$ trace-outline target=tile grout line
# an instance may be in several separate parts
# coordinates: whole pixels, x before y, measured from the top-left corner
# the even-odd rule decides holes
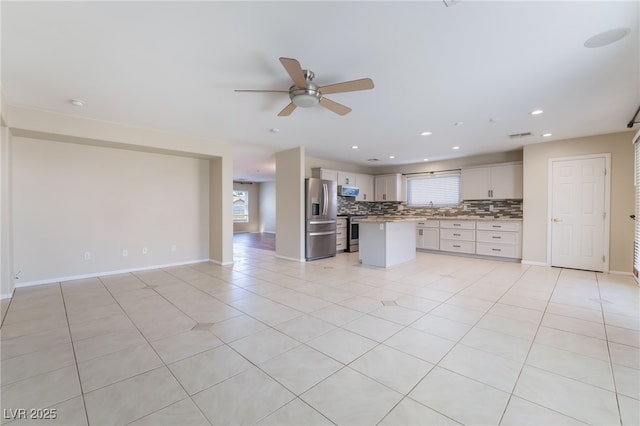
[[[551,292],[537,328],[527,352],[517,377],[515,381],[504,409],[499,421],[498,424],[501,424],[503,420],[510,402],[514,395],[515,388],[516,388],[526,364],[526,363],[539,331],[542,326],[542,322],[547,311],[549,304],[550,303],[564,269],[561,269],[557,276],[552,292]],[[519,396],[517,397],[541,407],[581,422],[581,420],[577,419],[570,415],[558,411],[549,407],[544,406]]]
[[[174,374],[159,354],[153,345],[139,328],[120,303],[114,296],[110,289],[104,284],[101,277],[97,278],[123,312],[131,323],[136,329],[154,352],[163,365],[183,390],[187,396],[194,404],[206,420],[211,424],[211,423],[205,414],[201,410],[199,406],[193,402],[191,396]],[[104,386],[94,390],[102,389],[106,387],[147,373],[157,369],[151,369]],[[175,401],[168,405],[138,418],[132,420],[130,423],[146,417],[166,408],[187,398],[185,398],[178,401]],[[147,285],[145,281],[136,276],[136,278]],[[150,288],[154,291],[155,291],[155,288]],[[181,312],[183,311],[176,307]],[[164,298],[161,294],[160,296]]]
[[[82,382],[80,375],[79,369],[79,365],[75,348],[75,345],[71,330],[66,303],[62,282],[59,282],[58,284],[61,295],[66,318],[70,341],[72,348],[75,363],[77,378],[80,389],[85,416],[88,425],[90,425],[88,414]]]
[[[611,350],[610,343],[608,338],[606,317],[604,311],[604,307],[602,303],[602,294],[600,286],[600,281],[597,272],[595,275],[598,292],[599,301],[603,323],[603,326],[607,348],[607,353],[609,360],[609,369],[611,373],[614,389],[616,404],[618,411],[618,420],[622,426],[622,411],[620,405],[620,401],[618,392],[617,388],[617,384],[616,377],[613,366],[613,359],[611,355]]]

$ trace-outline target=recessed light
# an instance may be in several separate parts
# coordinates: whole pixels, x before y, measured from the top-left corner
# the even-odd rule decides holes
[[[534,110],[530,112],[530,115],[539,115],[543,113],[543,110],[539,109],[535,110]]]
[[[426,162],[430,160],[428,158],[424,158],[423,161]]]
[[[455,146],[451,148],[454,150],[458,150],[461,148],[459,146]]]
[[[272,128],[271,127],[270,132],[275,133],[279,133],[280,131],[280,129],[278,128]]]
[[[424,132],[422,132],[421,135],[424,136],[428,136],[432,134],[432,132],[426,131]]]
[[[455,127],[459,127],[463,125],[465,123],[461,121],[457,121],[459,122],[455,122],[454,125]]]
[[[354,150],[360,148],[356,145],[351,146],[352,150],[353,148]]]
[[[548,137],[552,136],[552,133],[545,133],[541,136],[546,137]]]
[[[390,159],[395,159],[395,156],[394,155],[390,155],[389,158]]]
[[[590,48],[597,48],[606,46],[614,43],[622,39],[628,35],[632,29],[623,27],[624,28],[618,28],[606,31],[595,35],[586,40],[583,47]]]
[[[85,101],[78,99],[71,99],[70,102],[73,105],[77,107],[82,107],[85,105]]]

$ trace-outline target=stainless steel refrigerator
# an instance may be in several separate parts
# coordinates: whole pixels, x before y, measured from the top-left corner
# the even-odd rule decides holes
[[[306,210],[306,249],[305,254],[306,260],[311,260],[334,256],[336,255],[336,227],[337,205],[337,185],[335,181],[318,179],[319,178],[309,178],[305,180]]]

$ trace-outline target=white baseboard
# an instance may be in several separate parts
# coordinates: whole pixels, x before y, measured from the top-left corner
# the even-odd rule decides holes
[[[233,265],[234,262],[233,261],[229,262],[221,262],[217,260],[212,259],[208,259],[209,262],[213,263],[218,265],[225,266]]]
[[[620,271],[611,271],[611,270],[607,272],[610,274],[615,275],[630,276],[635,277],[632,272]]]
[[[542,266],[547,267],[551,266],[549,264],[545,262],[529,261],[523,259],[521,262],[521,264],[525,265],[538,266]]]
[[[157,269],[201,263],[209,261],[208,259],[200,259],[191,261],[149,266],[144,267],[102,272],[78,275],[52,278],[41,280],[19,283],[15,283],[15,288],[29,287],[31,286],[49,284],[75,280],[91,278],[128,273],[150,270]]]
[[[276,258],[292,261],[301,263],[306,261],[307,260],[303,258],[301,259],[295,258],[279,255],[276,254]]]

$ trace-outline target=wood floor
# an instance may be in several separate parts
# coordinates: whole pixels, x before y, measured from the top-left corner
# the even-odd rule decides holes
[[[275,251],[275,233],[235,233],[234,236],[234,245],[245,247],[260,249],[266,250]]]

